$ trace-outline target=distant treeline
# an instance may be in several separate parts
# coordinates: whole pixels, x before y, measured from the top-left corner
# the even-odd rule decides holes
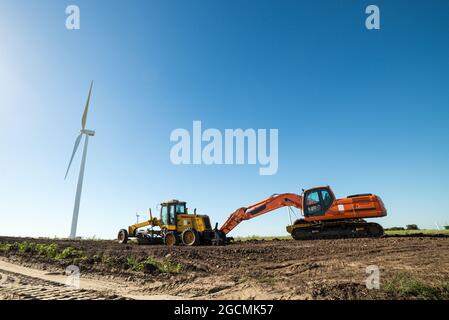
[[[415,224],[408,224],[410,225],[406,225],[406,227],[395,227],[387,228],[384,230],[391,231],[410,230],[420,230],[420,228]],[[444,225],[444,229],[449,230],[449,225],[445,226]]]

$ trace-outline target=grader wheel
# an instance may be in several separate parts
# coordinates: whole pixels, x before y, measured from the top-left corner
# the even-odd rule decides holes
[[[183,244],[189,246],[199,245],[200,244],[200,240],[199,233],[194,229],[189,228],[184,230],[181,237],[182,239]]]
[[[128,241],[128,231],[124,229],[121,229],[118,234],[118,242],[121,244],[126,244]]]
[[[174,246],[178,244],[178,239],[175,233],[173,232],[167,232],[164,237],[164,241],[165,245],[170,246]]]

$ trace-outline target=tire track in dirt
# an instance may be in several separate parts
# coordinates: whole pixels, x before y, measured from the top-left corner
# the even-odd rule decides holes
[[[54,282],[32,277],[0,269],[1,278],[0,285],[0,297],[4,297],[12,299],[23,300],[122,300],[126,298],[93,290],[79,289],[69,287],[57,282]]]

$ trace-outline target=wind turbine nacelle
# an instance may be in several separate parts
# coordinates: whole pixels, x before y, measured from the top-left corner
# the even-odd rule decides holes
[[[95,131],[86,129],[82,129],[80,132],[82,133],[80,134],[85,134],[89,136],[93,136],[95,135]]]

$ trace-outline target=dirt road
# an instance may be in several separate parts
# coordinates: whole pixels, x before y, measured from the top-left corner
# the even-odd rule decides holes
[[[85,290],[101,291],[109,282],[108,292],[112,292],[118,297],[138,298],[243,299],[376,299],[445,298],[449,297],[449,238],[439,237],[390,237],[379,239],[349,239],[304,241],[282,240],[241,242],[222,247],[182,247],[120,245],[112,241],[71,241],[11,238],[1,237],[0,245],[4,245],[0,255],[4,261],[18,265],[36,268],[42,270],[62,273],[69,264],[79,265],[82,280],[94,281]],[[35,248],[27,250],[17,245],[25,242],[47,245],[56,244],[60,252],[69,247],[77,251],[78,256],[69,258],[51,257]],[[379,267],[380,290],[366,288],[367,269],[370,265]]]
[[[26,268],[0,261],[0,299],[42,300],[109,300],[126,299],[122,297],[102,291],[71,287],[57,278],[62,278],[58,275],[54,275],[55,279],[47,280],[53,276],[50,274],[42,274],[36,270]]]

